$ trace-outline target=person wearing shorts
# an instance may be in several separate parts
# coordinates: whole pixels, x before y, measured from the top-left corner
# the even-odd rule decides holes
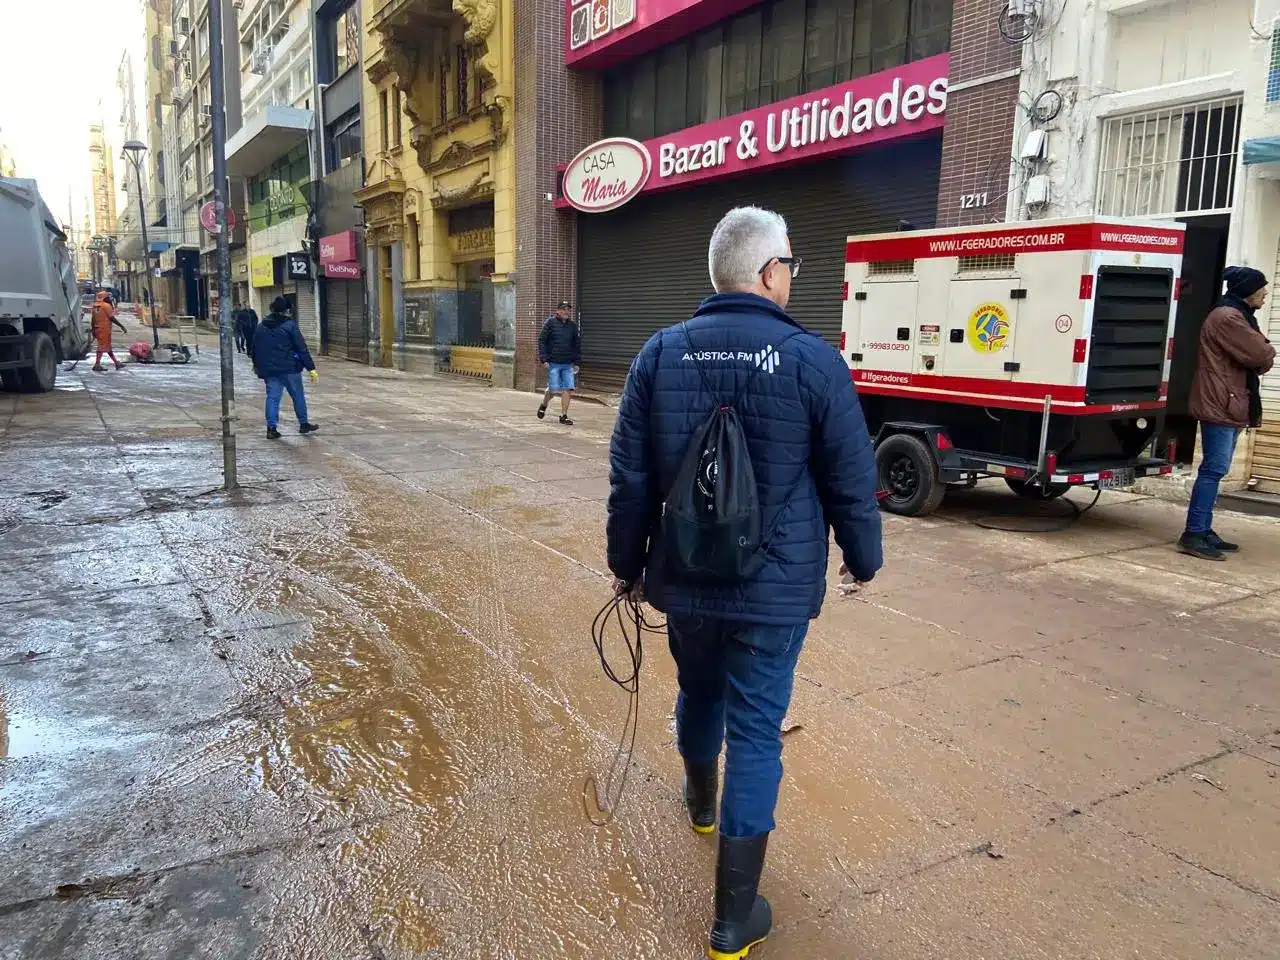
[[[548,371],[547,389],[537,412],[537,417],[543,420],[552,397],[559,394],[561,413],[559,423],[572,426],[573,422],[568,415],[569,407],[581,358],[581,340],[578,325],[571,317],[571,303],[567,300],[561,300],[555,311],[544,323],[538,339],[538,357]]]

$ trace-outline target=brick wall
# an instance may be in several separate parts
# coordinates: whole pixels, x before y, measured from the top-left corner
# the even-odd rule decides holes
[[[576,287],[576,223],[573,213],[557,211],[546,195],[555,192],[557,166],[568,162],[582,147],[600,138],[600,83],[594,74],[566,70],[563,60],[565,6],[561,0],[531,0],[515,4],[516,105],[515,110],[516,185],[516,260],[515,385],[521,389],[531,389],[543,382],[543,373],[536,363],[536,340],[542,322],[561,298],[574,299]]]
[[[982,79],[1018,68],[1022,58],[1022,46],[1005,40],[999,32],[998,19],[1008,0],[954,0],[949,77],[950,85],[963,87],[949,94],[944,135],[937,214],[937,226],[956,226],[1003,220],[1010,167],[1012,134],[1016,116],[1019,81],[1017,76],[982,83]],[[961,209],[962,196],[986,193],[986,205]],[[963,85],[979,80],[973,87]]]

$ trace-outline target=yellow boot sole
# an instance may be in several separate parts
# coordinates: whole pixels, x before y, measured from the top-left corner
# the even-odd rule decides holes
[[[714,833],[716,829],[716,825],[714,824],[707,826],[700,826],[694,823],[690,819],[690,825],[692,829],[696,834],[705,836]]]
[[[715,949],[709,946],[706,947],[706,954],[709,960],[740,960],[747,957],[751,949],[763,942],[767,939],[767,935],[747,945],[738,951],[732,952],[723,952]]]

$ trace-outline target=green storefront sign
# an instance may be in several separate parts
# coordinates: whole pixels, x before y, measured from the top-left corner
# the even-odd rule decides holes
[[[251,230],[259,230],[305,214],[307,209],[305,191],[310,181],[310,173],[307,149],[304,142],[258,175],[250,179],[250,196],[249,213]]]

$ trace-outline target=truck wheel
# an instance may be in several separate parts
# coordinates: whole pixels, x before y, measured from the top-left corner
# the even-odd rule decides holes
[[[30,345],[33,358],[33,366],[18,371],[19,383],[25,392],[47,392],[53,389],[56,381],[57,365],[57,356],[55,346],[49,335],[43,332],[36,332],[30,336]]]
[[[1026,480],[1006,477],[1005,481],[1009,488],[1020,497],[1029,500],[1051,500],[1062,496],[1070,489],[1070,485],[1065,483],[1050,483],[1045,486],[1031,484]]]
[[[934,512],[945,494],[945,485],[940,481],[937,461],[933,453],[921,439],[909,434],[895,434],[882,441],[876,450],[879,489],[888,494],[881,502],[888,512],[906,516],[924,516]]]

